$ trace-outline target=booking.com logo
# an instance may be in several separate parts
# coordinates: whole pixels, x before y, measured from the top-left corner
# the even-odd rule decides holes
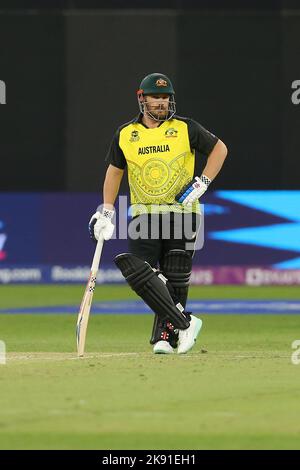
[[[0,80],[0,104],[6,104],[6,85],[4,81]]]
[[[3,233],[0,233],[0,257],[0,261],[4,260],[6,258],[6,254],[4,250],[3,250],[5,243],[7,239],[7,235]],[[1,232],[4,227],[4,223],[0,220],[0,232]]]

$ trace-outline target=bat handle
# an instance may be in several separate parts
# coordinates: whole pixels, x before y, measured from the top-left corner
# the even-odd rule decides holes
[[[97,242],[97,243],[93,259],[92,264],[91,271],[94,272],[98,270],[99,266],[100,259],[104,242],[104,238],[100,236]]]

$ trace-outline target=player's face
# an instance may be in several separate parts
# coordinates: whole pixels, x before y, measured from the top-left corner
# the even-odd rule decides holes
[[[145,110],[150,112],[152,116],[158,120],[163,120],[168,117],[169,107],[169,95],[165,94],[157,94],[153,95],[146,95],[145,97],[146,107],[145,105]]]

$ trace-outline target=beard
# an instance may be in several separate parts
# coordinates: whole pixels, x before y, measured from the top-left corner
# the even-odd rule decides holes
[[[147,109],[148,112],[155,118],[159,120],[159,119],[163,119],[167,117],[169,112],[168,109]]]

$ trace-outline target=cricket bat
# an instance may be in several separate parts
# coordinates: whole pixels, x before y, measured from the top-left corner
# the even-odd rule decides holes
[[[83,298],[81,304],[78,316],[76,329],[77,351],[78,357],[82,357],[84,354],[86,335],[90,312],[93,296],[95,288],[97,275],[104,241],[102,237],[98,240],[94,255],[91,268],[91,272],[88,280]]]

